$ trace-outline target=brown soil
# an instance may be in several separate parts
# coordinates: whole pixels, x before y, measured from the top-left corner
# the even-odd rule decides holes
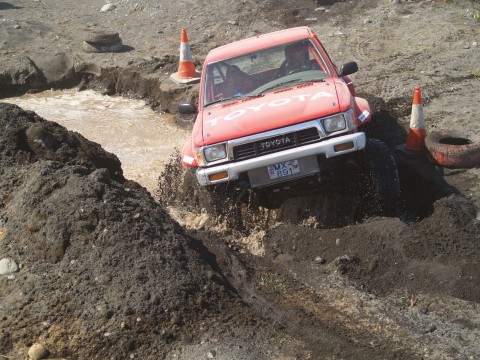
[[[480,272],[479,169],[451,170],[434,166],[425,158],[395,154],[401,182],[404,211],[396,218],[373,218],[339,227],[326,226],[315,214],[325,204],[319,199],[293,199],[276,213],[243,212],[249,231],[218,231],[208,225],[196,230],[179,225],[165,206],[188,209],[190,199],[182,198],[181,171],[174,162],[159,180],[159,198],[153,198],[142,186],[123,177],[119,159],[81,136],[12,105],[0,104],[0,259],[11,258],[21,267],[18,272],[0,277],[0,357],[24,359],[31,344],[44,344],[52,358],[227,359],[480,359]],[[175,113],[178,102],[196,100],[198,85],[183,87],[170,82],[168,75],[177,69],[180,27],[186,26],[197,68],[210,48],[241,38],[286,27],[308,24],[316,31],[337,65],[354,58],[361,68],[354,78],[358,93],[368,99],[375,116],[367,131],[393,148],[405,140],[414,85],[421,84],[428,130],[452,129],[475,141],[480,140],[480,129],[476,116],[480,65],[478,22],[480,8],[472,1],[400,1],[374,0],[343,2],[329,1],[213,1],[201,4],[195,1],[163,3],[119,1],[113,12],[99,12],[102,5],[91,0],[50,2],[21,0],[0,3],[0,97],[50,88],[75,86],[146,99],[155,110]],[[118,31],[125,45],[122,53],[83,53],[81,44],[85,31],[111,29]],[[192,118],[175,117],[180,125],[190,126]]]

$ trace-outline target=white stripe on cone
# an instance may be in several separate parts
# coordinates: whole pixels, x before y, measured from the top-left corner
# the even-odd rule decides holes
[[[181,42],[180,47],[180,61],[193,61],[192,52],[191,54],[190,46],[188,42]]]
[[[410,123],[410,127],[411,129],[420,130],[424,130],[425,128],[425,124],[422,104],[413,104],[412,106],[412,110]]]

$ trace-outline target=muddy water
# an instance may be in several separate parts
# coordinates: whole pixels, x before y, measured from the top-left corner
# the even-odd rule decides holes
[[[158,176],[175,148],[181,148],[189,135],[189,131],[178,127],[173,123],[171,115],[154,113],[143,101],[116,97],[104,96],[90,90],[79,92],[75,90],[59,91],[55,90],[13,98],[2,99],[2,101],[16,104],[25,109],[34,111],[43,118],[56,122],[70,130],[78,132],[90,140],[100,144],[104,149],[117,155],[121,162],[125,177],[138,182],[154,194],[156,190]]]
[[[90,140],[100,144],[104,149],[117,155],[121,162],[125,177],[136,181],[149,190],[151,194],[155,196],[157,192],[158,178],[165,166],[171,159],[171,154],[177,149],[181,148],[190,135],[190,131],[179,127],[174,123],[171,115],[155,113],[142,101],[116,97],[104,96],[90,90],[79,92],[75,90],[53,90],[35,94],[30,94],[14,98],[2,99],[2,102],[14,103],[27,110],[32,110],[45,119],[56,122],[70,130],[78,132]],[[224,223],[219,224],[209,215],[205,213],[199,214],[187,211],[181,205],[167,207],[171,216],[182,225],[190,229],[209,229],[221,232],[227,230]],[[248,237],[241,237],[237,239],[238,243],[254,254],[262,255],[264,251],[262,241],[264,231],[252,231]],[[176,183],[174,178],[171,183]]]

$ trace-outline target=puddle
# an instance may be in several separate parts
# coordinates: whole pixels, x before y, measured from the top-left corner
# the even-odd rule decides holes
[[[89,90],[79,92],[75,89],[46,91],[38,94],[28,94],[21,97],[3,99],[0,101],[16,104],[26,110],[32,110],[45,119],[56,122],[69,130],[78,132],[88,139],[100,144],[104,149],[115,154],[121,160],[125,178],[136,181],[149,190],[153,195],[156,191],[158,176],[175,148],[181,148],[190,135],[189,131],[178,127],[174,124],[171,115],[156,113],[147,106],[144,101],[115,97],[105,96]]]

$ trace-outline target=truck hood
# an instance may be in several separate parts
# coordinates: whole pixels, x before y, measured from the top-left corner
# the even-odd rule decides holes
[[[267,93],[263,96],[226,103],[215,106],[204,108],[202,114],[202,128],[204,145],[216,143],[246,136],[283,127],[329,115],[340,111],[335,81],[328,79],[324,82],[316,82],[303,84],[274,92]]]

